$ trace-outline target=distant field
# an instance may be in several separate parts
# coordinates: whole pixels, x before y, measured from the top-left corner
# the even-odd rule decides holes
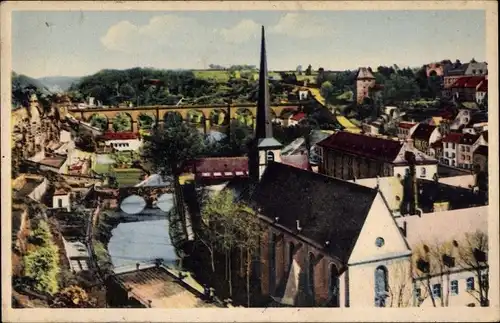
[[[229,73],[228,71],[218,70],[195,70],[193,72],[196,78],[207,80],[214,80],[218,82],[225,82],[229,80]]]
[[[102,164],[96,163],[93,169],[96,173],[101,174],[109,173],[111,168],[111,164]]]

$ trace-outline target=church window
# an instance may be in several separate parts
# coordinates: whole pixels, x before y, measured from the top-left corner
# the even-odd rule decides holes
[[[276,271],[276,235],[273,233],[271,233],[271,238],[269,242],[269,288],[272,294],[273,291],[274,292],[275,285]]]
[[[387,270],[385,266],[379,266],[375,271],[375,306],[378,307],[385,307],[386,303],[386,298],[388,294],[388,277]]]
[[[308,284],[310,296],[312,297],[312,301],[314,304],[314,255],[313,253],[309,253],[308,270]]]
[[[466,279],[466,289],[467,291],[471,291],[475,289],[474,282],[474,277],[470,277]]]
[[[458,281],[456,280],[454,280],[450,282],[450,287],[452,296],[453,295],[458,295],[459,291]]]
[[[329,294],[331,302],[330,301],[331,307],[339,307],[339,275],[337,267],[333,264],[331,264],[330,267],[329,289]]]
[[[266,156],[267,158],[268,163],[269,161],[273,162],[275,159],[274,152],[270,151],[268,151]]]
[[[441,293],[442,289],[441,284],[434,284],[432,289],[432,293],[434,298],[439,298],[441,297]]]

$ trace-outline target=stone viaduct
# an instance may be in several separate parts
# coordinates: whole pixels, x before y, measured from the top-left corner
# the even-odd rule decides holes
[[[139,118],[144,116],[156,123],[163,123],[167,117],[176,117],[199,128],[203,128],[205,133],[211,130],[219,130],[228,126],[231,120],[243,116],[251,120],[253,125],[255,123],[256,113],[256,104],[247,103],[249,104],[223,104],[201,105],[181,105],[177,106],[169,105],[143,106],[126,108],[127,107],[93,108],[68,108],[67,111],[77,119],[85,122],[89,122],[96,115],[104,117],[107,121],[108,129],[112,130],[113,120],[120,114],[126,115],[131,121],[131,129],[127,130],[134,132],[141,128]],[[282,117],[284,111],[296,111],[308,102],[303,101],[299,102],[295,102],[276,104],[271,107],[272,119]],[[221,124],[215,121],[222,112],[225,121]]]

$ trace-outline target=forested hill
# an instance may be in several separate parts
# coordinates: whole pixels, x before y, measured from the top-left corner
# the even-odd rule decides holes
[[[43,83],[36,79],[29,77],[25,75],[19,74],[12,72],[12,106],[16,107],[20,105],[26,105],[30,94],[37,94],[37,96],[48,96],[52,94],[52,93]]]
[[[227,77],[223,80],[210,77],[201,77],[190,70],[163,70],[148,68],[134,68],[123,70],[116,70],[106,69],[92,75],[81,78],[78,83],[71,86],[70,91],[74,100],[78,101],[90,96],[106,105],[115,105],[125,101],[129,101],[136,105],[176,104],[182,99],[182,104],[223,104],[229,101],[236,102],[255,102],[257,98],[257,82],[251,72],[247,78],[242,75],[233,76],[231,72],[219,71],[219,74],[227,73]],[[284,92],[277,83],[271,86],[272,98],[279,100],[273,93],[278,94]]]
[[[77,83],[81,78],[82,77],[62,76],[52,76],[48,77],[43,77],[38,79],[41,83],[51,91],[54,92],[62,92],[66,91],[70,88],[73,83]]]

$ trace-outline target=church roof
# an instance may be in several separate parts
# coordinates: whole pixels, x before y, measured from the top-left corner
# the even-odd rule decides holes
[[[272,138],[265,138],[263,139],[259,138],[258,141],[258,147],[261,148],[281,148],[282,146],[282,144],[278,141],[275,139],[271,137]]]
[[[279,217],[277,224],[293,234],[301,236],[324,247],[325,252],[343,261],[347,262],[377,193],[376,190],[352,183],[279,163],[271,162],[267,167],[260,182],[252,195],[252,203],[260,209],[260,215],[273,220]],[[302,229],[299,234],[297,230],[297,220]]]
[[[412,136],[413,139],[417,139],[427,141],[429,141],[432,134],[437,127],[436,126],[420,123],[417,127],[413,133]]]

